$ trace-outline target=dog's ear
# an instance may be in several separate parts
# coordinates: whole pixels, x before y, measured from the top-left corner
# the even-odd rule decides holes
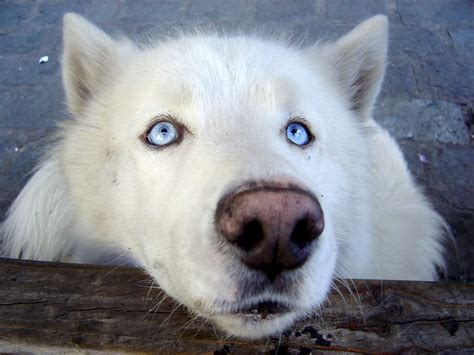
[[[385,70],[388,44],[388,21],[386,16],[378,15],[363,22],[347,34],[335,42],[316,46],[310,49],[314,56],[322,56],[323,60],[329,67],[335,78],[338,85],[350,101],[351,109],[356,112],[364,119],[370,117],[372,108],[379,93]]]
[[[68,109],[74,115],[79,114],[92,96],[97,94],[106,87],[124,62],[138,49],[129,41],[125,39],[117,40],[113,39],[100,29],[79,15],[73,13],[69,13],[64,16],[63,25],[63,52],[62,71]]]

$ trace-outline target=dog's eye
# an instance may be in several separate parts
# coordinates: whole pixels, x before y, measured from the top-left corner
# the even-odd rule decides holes
[[[288,125],[286,131],[287,139],[291,142],[296,145],[301,146],[308,144],[310,140],[310,134],[306,127],[302,124],[297,122],[293,122]]]
[[[170,144],[174,142],[178,139],[178,131],[176,127],[171,122],[165,121],[160,121],[151,127],[147,135],[147,141],[151,144],[157,146],[164,146]]]

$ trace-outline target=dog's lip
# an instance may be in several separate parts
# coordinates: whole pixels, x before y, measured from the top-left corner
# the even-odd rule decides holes
[[[227,313],[230,315],[246,318],[250,318],[254,320],[262,320],[271,319],[284,314],[292,312],[292,307],[285,303],[280,302],[271,300],[265,300],[263,301],[257,302],[239,307],[238,307]]]

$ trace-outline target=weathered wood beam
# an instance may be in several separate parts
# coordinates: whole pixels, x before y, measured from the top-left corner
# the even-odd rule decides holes
[[[226,338],[209,323],[194,317],[152,285],[150,277],[136,269],[85,265],[49,263],[0,259],[0,350],[7,351],[69,351],[91,349],[110,352],[219,353],[308,353],[314,350],[333,350],[355,352],[378,352],[466,350],[474,350],[474,285],[454,282],[358,281],[341,281],[337,290],[333,291],[319,315],[299,322],[291,330],[279,337],[256,341]]]

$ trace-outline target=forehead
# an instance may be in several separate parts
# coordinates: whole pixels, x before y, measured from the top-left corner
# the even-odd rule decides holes
[[[233,111],[241,112],[246,109],[253,110],[289,109],[293,106],[300,79],[308,75],[306,65],[299,51],[276,42],[242,37],[194,36],[171,41],[146,50],[135,62],[134,68],[129,74],[136,85],[142,101],[145,92],[150,104],[171,111],[182,112],[191,109],[196,117],[212,117],[224,113],[228,115]]]

